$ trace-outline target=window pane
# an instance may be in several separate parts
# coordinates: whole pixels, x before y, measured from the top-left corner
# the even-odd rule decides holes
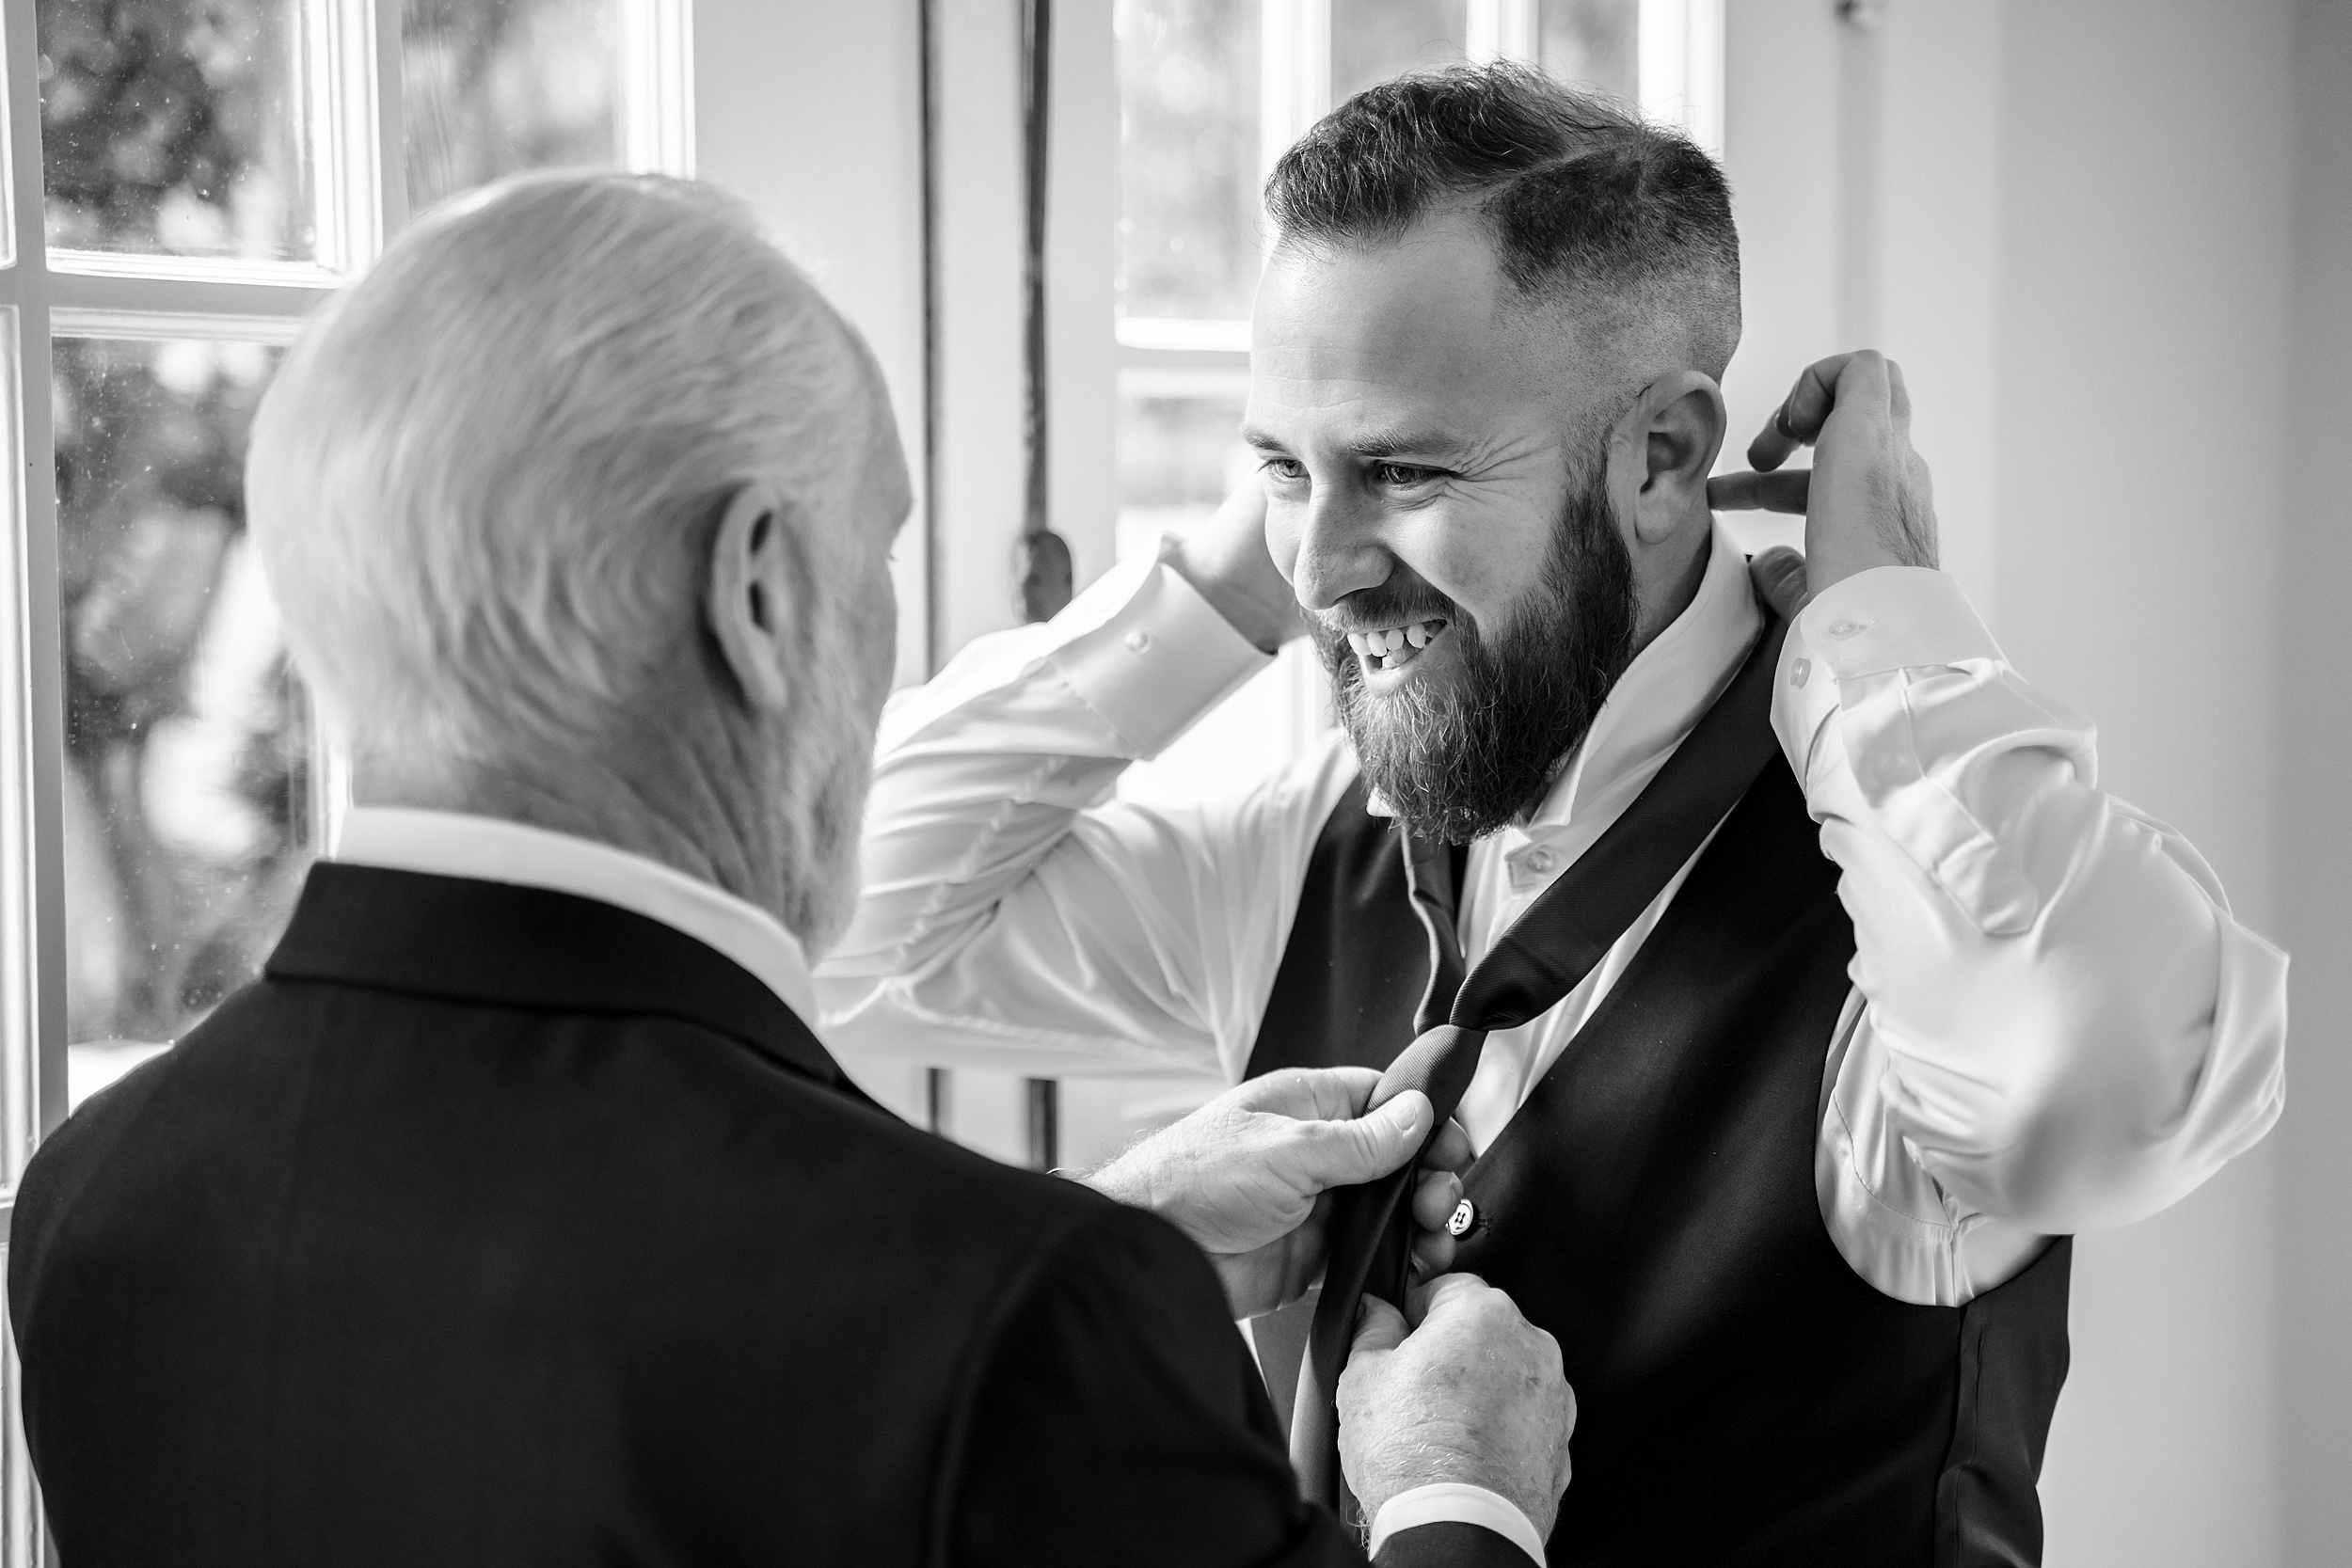
[[[252,977],[280,930],[310,853],[309,711],[287,665],[274,608],[244,527],[241,472],[250,416],[280,350],[245,343],[58,339],[55,345],[61,627],[66,703],[65,839],[68,1025],[75,1089],[85,1092],[128,1064],[133,1053],[89,1042],[169,1040],[184,1033],[230,991]]]
[[[1225,494],[1249,473],[1256,459],[1237,437],[1247,395],[1247,372],[1194,373],[1130,371],[1122,374],[1117,442],[1121,504],[1117,526],[1119,556],[1151,550],[1163,531],[1181,531],[1208,516]]]
[[[1402,73],[1446,65],[1466,58],[1468,0],[1331,0],[1330,25],[1333,103],[1342,103],[1360,89]]]
[[[407,197],[412,211],[511,173],[543,167],[615,165],[621,160],[622,130],[619,68],[620,0],[404,0],[403,65]]]
[[[38,7],[47,241],[55,247],[247,259],[310,260],[317,252],[312,159],[301,104],[302,8],[296,0],[40,0]]]
[[[1630,103],[1638,102],[1639,79],[1637,65],[1640,0],[1542,0],[1539,12],[1539,61],[1545,70],[1565,82],[1598,87]]]
[[[1257,0],[1119,0],[1115,14],[1121,109],[1119,294],[1122,315],[1147,318],[1244,319],[1248,316],[1260,264],[1259,137],[1259,61],[1261,26]]]

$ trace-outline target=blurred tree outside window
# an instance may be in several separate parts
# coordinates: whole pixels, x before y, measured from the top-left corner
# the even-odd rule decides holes
[[[1331,80],[1333,103],[1341,103],[1366,87],[1407,72],[1464,61],[1469,29],[1468,0],[1330,0]]]
[[[299,0],[42,0],[38,6],[47,238],[51,247],[304,261],[316,256],[313,165],[301,99],[303,8]]]
[[[617,164],[621,146],[618,0],[403,0],[402,65],[407,198],[411,212],[420,212],[451,195],[525,169]]]
[[[278,351],[265,344],[137,331],[60,332],[51,342],[66,751],[64,811],[70,1071],[75,1100],[190,1027],[259,969],[281,928],[312,853],[315,752],[308,704],[287,664],[267,589],[245,535],[241,481],[246,432]],[[317,255],[313,131],[303,122],[306,0],[38,0],[46,230],[53,248],[246,260],[304,261]],[[408,198],[418,207],[523,167],[617,162],[617,0],[407,0],[402,16]]]

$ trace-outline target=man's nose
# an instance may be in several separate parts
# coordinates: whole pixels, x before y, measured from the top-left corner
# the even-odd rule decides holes
[[[1385,582],[1394,568],[1394,560],[1380,540],[1368,511],[1327,491],[1317,494],[1308,504],[1292,576],[1295,597],[1310,611],[1328,610],[1349,594]]]

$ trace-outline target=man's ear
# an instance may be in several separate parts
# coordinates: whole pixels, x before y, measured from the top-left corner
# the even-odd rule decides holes
[[[1685,370],[1664,374],[1645,387],[1613,430],[1611,446],[1613,492],[1639,545],[1656,545],[1674,535],[1694,513],[1706,509],[1706,485],[1725,435],[1726,410],[1719,385],[1703,372]]]
[[[798,666],[792,654],[803,645],[803,594],[808,578],[796,565],[789,516],[775,489],[765,481],[746,482],[724,504],[713,535],[704,608],[707,629],[749,705],[769,715],[784,712],[793,696],[788,672]]]

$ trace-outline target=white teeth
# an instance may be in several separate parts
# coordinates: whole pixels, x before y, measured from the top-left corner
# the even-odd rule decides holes
[[[1426,648],[1447,626],[1447,621],[1432,619],[1413,623],[1407,626],[1363,632],[1351,631],[1344,634],[1349,647],[1375,670],[1399,668],[1403,661],[1401,657],[1407,649],[1418,651]]]

